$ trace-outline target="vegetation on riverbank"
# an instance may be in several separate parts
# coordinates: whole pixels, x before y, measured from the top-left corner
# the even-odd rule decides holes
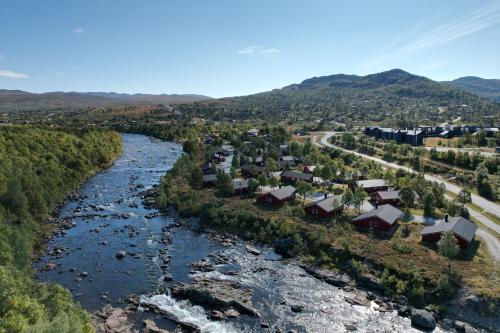
[[[93,332],[93,328],[88,314],[72,301],[71,293],[60,286],[34,282],[30,266],[32,253],[36,246],[39,238],[54,227],[42,222],[59,203],[87,177],[108,166],[121,152],[121,140],[118,133],[107,131],[67,131],[24,126],[0,126],[0,332],[14,333],[19,332]]]
[[[286,244],[287,251],[307,262],[336,270],[346,271],[354,277],[364,279],[369,276],[382,286],[387,294],[394,297],[405,295],[415,304],[448,300],[456,286],[464,284],[470,287],[478,294],[497,298],[500,291],[490,276],[495,273],[483,245],[478,241],[457,259],[452,261],[453,275],[447,274],[447,259],[437,253],[436,249],[421,243],[419,234],[423,227],[420,223],[405,222],[389,239],[376,233],[354,231],[349,222],[357,210],[349,209],[337,217],[318,219],[305,216],[299,201],[287,203],[279,209],[256,203],[253,193],[239,196],[225,194],[222,187],[202,188],[200,166],[211,154],[210,145],[204,145],[199,141],[185,143],[185,154],[161,182],[157,204],[161,209],[173,204],[181,214],[187,216],[201,216],[201,225],[214,229],[237,234],[245,238],[271,244]],[[348,168],[353,165],[367,173],[381,176],[382,169],[375,163],[369,163],[364,166],[358,165],[355,156],[334,151],[321,152],[307,143],[297,149],[313,149],[310,153],[304,155],[304,160],[315,159],[320,164],[327,162],[333,165],[342,164],[342,168]],[[426,188],[426,182],[416,176],[399,172],[396,179]],[[238,146],[237,142],[230,141],[234,146]]]

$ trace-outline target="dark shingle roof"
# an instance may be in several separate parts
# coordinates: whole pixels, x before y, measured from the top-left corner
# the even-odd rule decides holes
[[[215,174],[207,174],[209,175],[204,175],[203,178],[203,182],[213,182],[217,181],[217,175]]]
[[[304,206],[304,208],[313,207],[311,206],[316,206],[316,205],[322,209],[326,212],[331,212],[335,210],[341,206],[342,204],[342,195],[335,195],[319,201],[310,203]]]
[[[377,193],[381,198],[383,200],[394,200],[399,199],[399,191],[397,190],[393,190],[391,191],[378,191]]]
[[[303,180],[311,180],[313,179],[313,175],[304,173],[289,171],[284,171],[281,175],[281,177],[285,177],[298,179]]]
[[[423,235],[427,234],[440,233],[451,231],[458,236],[468,242],[472,240],[478,227],[470,221],[462,217],[451,217],[448,222],[442,221],[434,225],[425,227],[421,233]]]
[[[403,214],[400,210],[396,208],[391,205],[387,204],[388,205],[382,205],[378,207],[378,208],[362,214],[353,219],[352,221],[358,221],[373,217],[377,217],[382,220],[392,225],[397,219],[403,215]]]
[[[261,172],[259,173],[265,172],[265,168],[261,166],[258,166],[246,164],[240,167],[242,171],[247,171],[251,172],[254,168],[257,172]]]
[[[269,194],[280,200],[287,198],[294,194],[296,190],[293,186],[286,186],[279,189],[272,191],[267,194]]]

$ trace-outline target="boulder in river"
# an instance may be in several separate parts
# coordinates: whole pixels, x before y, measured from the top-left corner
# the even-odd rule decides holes
[[[254,247],[250,245],[246,245],[245,247],[248,252],[254,255],[260,255],[261,253],[261,251]]]
[[[255,316],[260,316],[260,312],[252,306],[251,299],[252,294],[250,290],[244,289],[237,283],[231,281],[206,278],[197,278],[192,285],[186,284],[180,284],[171,288],[172,294],[175,298],[188,299],[193,303],[209,308],[223,311],[232,308],[240,312]]]
[[[412,309],[411,312],[411,321],[412,325],[428,330],[433,330],[436,326],[436,322],[432,313],[428,312],[427,310],[419,309]]]
[[[93,316],[94,326],[96,333],[138,333],[140,332],[132,327],[134,327],[133,323],[129,321],[128,317],[133,313],[127,310],[120,308],[114,308],[107,304],[102,310],[95,312]]]
[[[305,265],[300,266],[309,274],[314,277],[324,282],[334,286],[341,287],[348,285],[351,281],[351,279],[348,275],[344,274],[338,274],[332,271],[322,269]]]
[[[118,259],[124,259],[122,258],[126,257],[127,253],[124,251],[120,251],[116,253],[115,257]]]
[[[144,333],[169,333],[170,331],[162,329],[160,329],[154,321],[149,319],[144,319],[143,322],[144,327],[142,331]]]

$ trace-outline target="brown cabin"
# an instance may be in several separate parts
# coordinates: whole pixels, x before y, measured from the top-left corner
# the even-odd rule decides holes
[[[382,205],[389,204],[394,205],[398,205],[400,201],[399,195],[399,191],[397,190],[392,190],[388,191],[378,191],[372,194],[372,200],[376,202],[377,204]]]
[[[352,222],[356,227],[363,229],[372,227],[373,229],[384,232],[389,232],[396,226],[399,219],[403,214],[400,210],[390,205],[382,205],[366,213],[364,213],[353,219]]]
[[[263,194],[257,197],[257,202],[262,203],[270,204],[272,205],[279,206],[283,205],[286,201],[290,201],[295,200],[296,194],[296,189],[292,186],[286,186],[276,190]]]
[[[421,233],[423,241],[427,241],[429,242],[436,243],[440,240],[443,233],[451,231],[454,234],[460,248],[463,249],[467,248],[469,244],[473,241],[476,232],[478,228],[474,223],[462,217],[453,217],[449,219],[447,215],[444,220],[434,225],[425,227]]]
[[[284,182],[296,182],[300,180],[308,182],[312,182],[313,180],[313,175],[299,172],[288,171],[284,171],[281,175],[281,180]]]
[[[304,210],[307,214],[320,217],[331,217],[336,215],[342,212],[343,208],[342,199],[342,195],[338,195],[334,196],[330,196],[316,202],[309,203],[303,207]]]

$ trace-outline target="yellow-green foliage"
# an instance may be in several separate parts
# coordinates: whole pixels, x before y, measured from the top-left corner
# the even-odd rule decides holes
[[[87,131],[76,133],[67,133],[59,130],[10,126],[0,128],[0,332],[93,332],[88,315],[78,306],[72,302],[71,293],[59,286],[51,286],[32,282],[30,271],[30,258],[37,236],[42,230],[40,222],[72,190],[86,177],[98,170],[110,164],[121,151],[121,142],[118,133],[103,131]]]

